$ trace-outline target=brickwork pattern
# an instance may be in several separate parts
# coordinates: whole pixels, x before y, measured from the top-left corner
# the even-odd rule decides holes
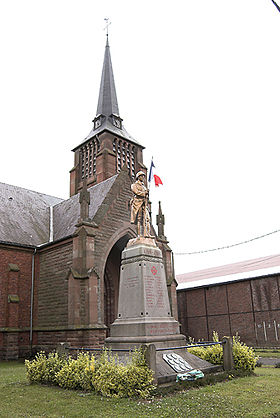
[[[0,248],[0,290],[0,328],[5,327],[14,327],[16,328],[29,326],[30,316],[30,300],[31,278],[32,255],[33,251],[20,250],[4,248]],[[19,299],[19,303],[8,303],[8,295],[12,295],[10,294],[18,295]],[[9,264],[13,264],[18,266],[19,271],[11,271],[9,268]],[[14,312],[9,311],[9,319],[8,316],[8,311],[11,306]],[[15,305],[17,309],[13,309]]]
[[[221,337],[224,335],[240,335],[242,341],[250,345],[259,346],[280,346],[280,276],[272,276],[270,277],[264,277],[208,287],[179,291],[177,292],[179,316],[179,320],[182,325],[182,331],[185,335],[193,337],[196,340],[202,339],[207,340],[211,339],[213,331],[217,331]]]
[[[40,255],[40,271],[38,281],[38,319],[35,325],[40,327],[45,326],[49,327],[67,325],[68,323],[68,284],[67,275],[72,265],[72,242],[67,242],[69,243],[50,247],[43,250]]]
[[[0,359],[16,359],[29,343],[29,332],[22,332],[23,329],[29,328],[30,324],[31,291],[32,271],[32,263],[33,249],[22,249],[2,246],[0,249],[0,337]]]
[[[103,346],[106,335],[106,330],[101,328],[99,329],[63,330],[59,331],[55,330],[51,331],[42,331],[38,332],[38,340],[36,349],[46,351],[44,352],[49,352],[56,348],[59,343],[68,341],[66,342],[73,347],[78,347],[97,348]]]

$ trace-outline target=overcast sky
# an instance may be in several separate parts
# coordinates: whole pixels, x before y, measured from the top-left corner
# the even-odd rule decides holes
[[[175,253],[215,248],[252,238],[280,228],[280,100],[280,14],[270,0],[172,0],[110,1],[78,0],[0,0],[1,65],[0,70],[0,128],[1,148],[0,181],[64,198],[69,196],[69,171],[73,165],[72,149],[84,139],[91,129],[96,111],[105,44],[104,17],[110,17],[109,36],[120,114],[129,133],[145,147],[144,160],[148,167],[153,154],[156,171],[165,185],[150,191],[155,215],[159,199],[166,219],[166,234]],[[216,265],[280,253],[280,233],[232,249],[191,256],[176,256],[176,274]]]

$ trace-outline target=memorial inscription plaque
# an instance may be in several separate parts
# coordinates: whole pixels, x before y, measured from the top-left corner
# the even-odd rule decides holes
[[[191,365],[179,355],[173,352],[168,354],[163,354],[163,358],[170,366],[174,370],[178,373],[185,372],[189,371],[193,369]]]

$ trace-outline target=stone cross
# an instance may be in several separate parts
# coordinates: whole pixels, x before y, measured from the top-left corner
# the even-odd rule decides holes
[[[87,183],[86,179],[84,179],[83,186],[83,188],[79,195],[80,211],[80,220],[83,221],[88,220],[89,216],[89,210],[90,198],[90,194],[87,189]]]

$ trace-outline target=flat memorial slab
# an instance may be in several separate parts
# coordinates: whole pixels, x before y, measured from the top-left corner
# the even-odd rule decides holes
[[[165,361],[175,372],[180,373],[187,372],[194,369],[193,368],[186,360],[185,360],[178,354],[174,352],[172,352],[168,354],[163,354],[163,358]]]
[[[156,351],[156,375],[158,384],[168,383],[169,382],[176,381],[177,374],[187,372],[194,369],[201,370],[205,374],[213,372],[217,372],[222,370],[222,366],[212,364],[206,361],[201,359],[190,353],[185,349],[173,350]],[[174,362],[172,365],[167,363],[166,358],[172,358],[171,354],[177,359],[178,363]],[[181,370],[179,372],[179,366],[183,369],[183,365],[186,367],[190,367],[189,369]],[[178,357],[179,355],[180,361],[179,361]],[[176,367],[178,371],[175,370]],[[173,366],[177,365],[177,367]]]

